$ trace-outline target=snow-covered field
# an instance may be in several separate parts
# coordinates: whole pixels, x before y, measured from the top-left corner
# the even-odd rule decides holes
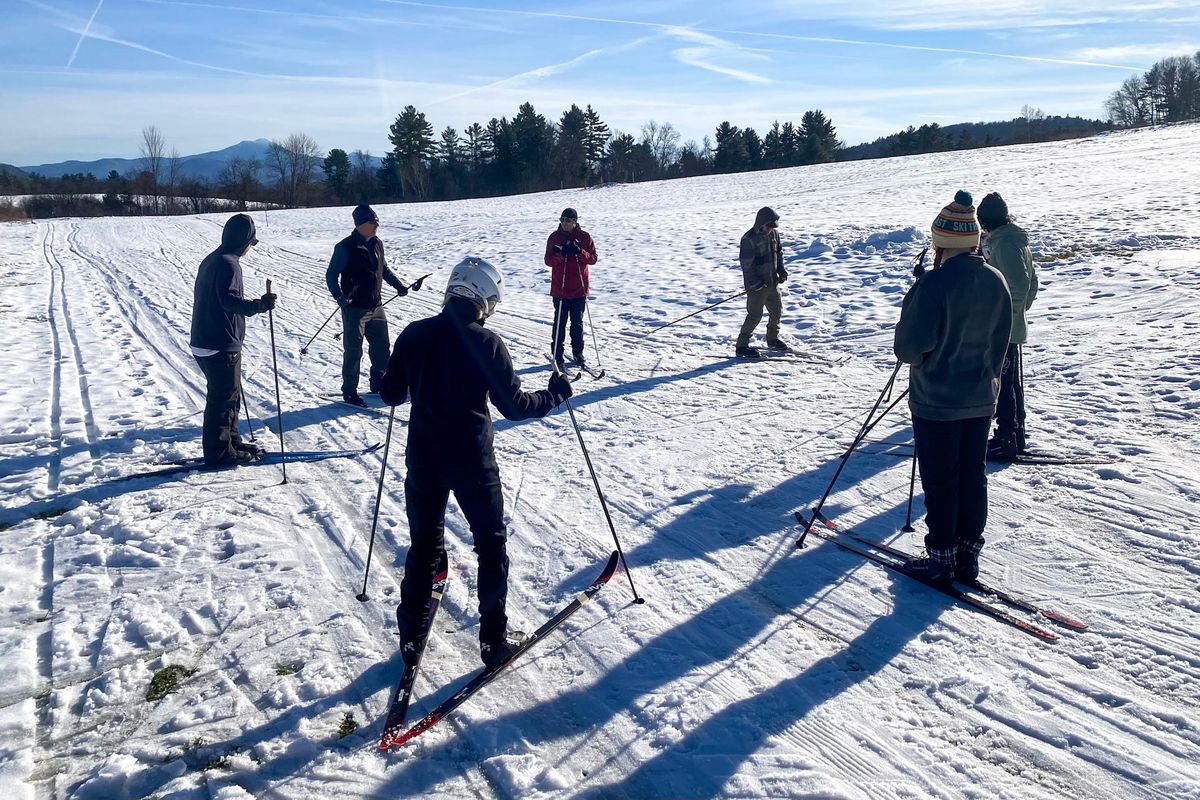
[[[576,383],[575,409],[639,590],[649,602],[636,607],[623,574],[549,640],[440,726],[391,756],[375,752],[381,717],[399,671],[393,611],[406,546],[402,446],[408,407],[398,409],[367,604],[357,602],[381,456],[289,466],[286,486],[277,467],[113,482],[152,465],[198,454],[203,380],[186,347],[195,267],[218,240],[224,215],[0,225],[5,346],[0,354],[0,792],[6,798],[481,797],[1200,798],[1200,465],[1200,157],[1200,126],[1179,126],[1066,142],[487,200],[378,208],[393,268],[410,280],[432,270],[427,289],[388,306],[393,331],[436,309],[449,267],[469,253],[490,259],[505,271],[509,294],[493,320],[530,387],[544,386],[551,311],[541,252],[563,206],[575,207],[600,248],[591,314],[608,378]],[[1049,645],[823,541],[797,552],[791,511],[814,504],[892,368],[891,330],[930,221],[958,188],[1002,192],[1031,236],[1042,280],[1026,357],[1031,444],[1044,451],[1110,454],[1113,465],[992,468],[986,575],[1089,623]],[[613,545],[566,412],[561,409],[543,421],[497,424],[513,561],[509,607],[514,626],[530,631],[590,581]],[[348,208],[255,214],[262,244],[243,260],[248,291],[273,281],[283,424],[289,449],[350,448],[383,441],[387,420],[318,397],[337,388],[340,347],[329,328],[303,357],[298,350],[333,308],[322,284],[330,247],[351,228]],[[736,243],[762,204],[779,210],[791,279],[785,293],[784,337],[838,363],[730,360],[741,311],[738,300],[645,338],[640,333],[740,290]],[[449,516],[450,582],[409,716],[417,720],[479,667],[470,536],[456,508]],[[861,532],[915,551],[924,529],[903,535],[909,460],[864,452],[852,458],[826,509]],[[256,434],[277,423],[267,319],[249,321],[245,381]],[[146,701],[151,676],[169,664],[194,670],[171,695]],[[911,436],[903,404],[873,434],[899,443]],[[347,713],[360,727],[338,738]]]

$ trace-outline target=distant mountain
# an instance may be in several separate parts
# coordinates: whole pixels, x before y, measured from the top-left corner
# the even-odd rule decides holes
[[[181,172],[184,177],[197,177],[209,180],[215,180],[225,165],[231,160],[237,158],[254,158],[265,161],[270,143],[269,139],[262,138],[254,140],[247,140],[220,150],[181,157]],[[122,175],[139,171],[143,164],[143,159],[110,158],[91,161],[70,161],[20,167],[26,173],[37,173],[45,177],[60,177],[66,174],[85,174],[89,172],[102,180],[113,169]]]
[[[10,176],[18,178],[23,178],[27,177],[24,171],[17,167],[8,164],[0,163],[0,176]]]

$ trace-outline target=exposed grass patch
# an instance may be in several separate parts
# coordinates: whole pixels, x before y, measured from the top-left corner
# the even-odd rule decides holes
[[[286,676],[294,674],[298,671],[301,665],[295,662],[290,663],[278,663],[275,667],[275,674],[278,676]]]
[[[359,726],[352,712],[347,711],[342,718],[337,729],[338,738],[342,738],[351,734],[357,730]]]
[[[153,702],[177,690],[181,681],[194,674],[199,670],[179,665],[169,665],[157,671],[153,676],[146,694],[147,701]]]

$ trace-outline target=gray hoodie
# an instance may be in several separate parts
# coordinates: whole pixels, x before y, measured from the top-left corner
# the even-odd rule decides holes
[[[923,275],[904,297],[900,319],[895,330],[894,352],[898,359],[911,365],[909,404],[913,415],[926,419],[947,421],[992,416],[998,395],[1000,375],[1007,350],[1012,320],[1012,302],[1003,276],[978,256],[961,253]]]

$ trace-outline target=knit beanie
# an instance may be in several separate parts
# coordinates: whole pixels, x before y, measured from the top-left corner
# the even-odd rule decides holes
[[[569,207],[564,209],[560,216],[560,219],[567,220],[567,219],[578,221],[578,214],[575,209]]]
[[[959,190],[956,194],[953,202],[943,208],[932,224],[932,239],[935,247],[946,249],[966,249],[978,247],[980,243],[980,228],[975,216],[972,194],[964,190]]]
[[[361,204],[356,206],[352,213],[353,219],[355,226],[361,225],[367,222],[378,220],[378,216],[368,204]]]
[[[978,216],[980,223],[985,229],[990,230],[1003,226],[1009,222],[1009,211],[1006,203],[999,193],[994,192],[985,196],[978,206]]]

